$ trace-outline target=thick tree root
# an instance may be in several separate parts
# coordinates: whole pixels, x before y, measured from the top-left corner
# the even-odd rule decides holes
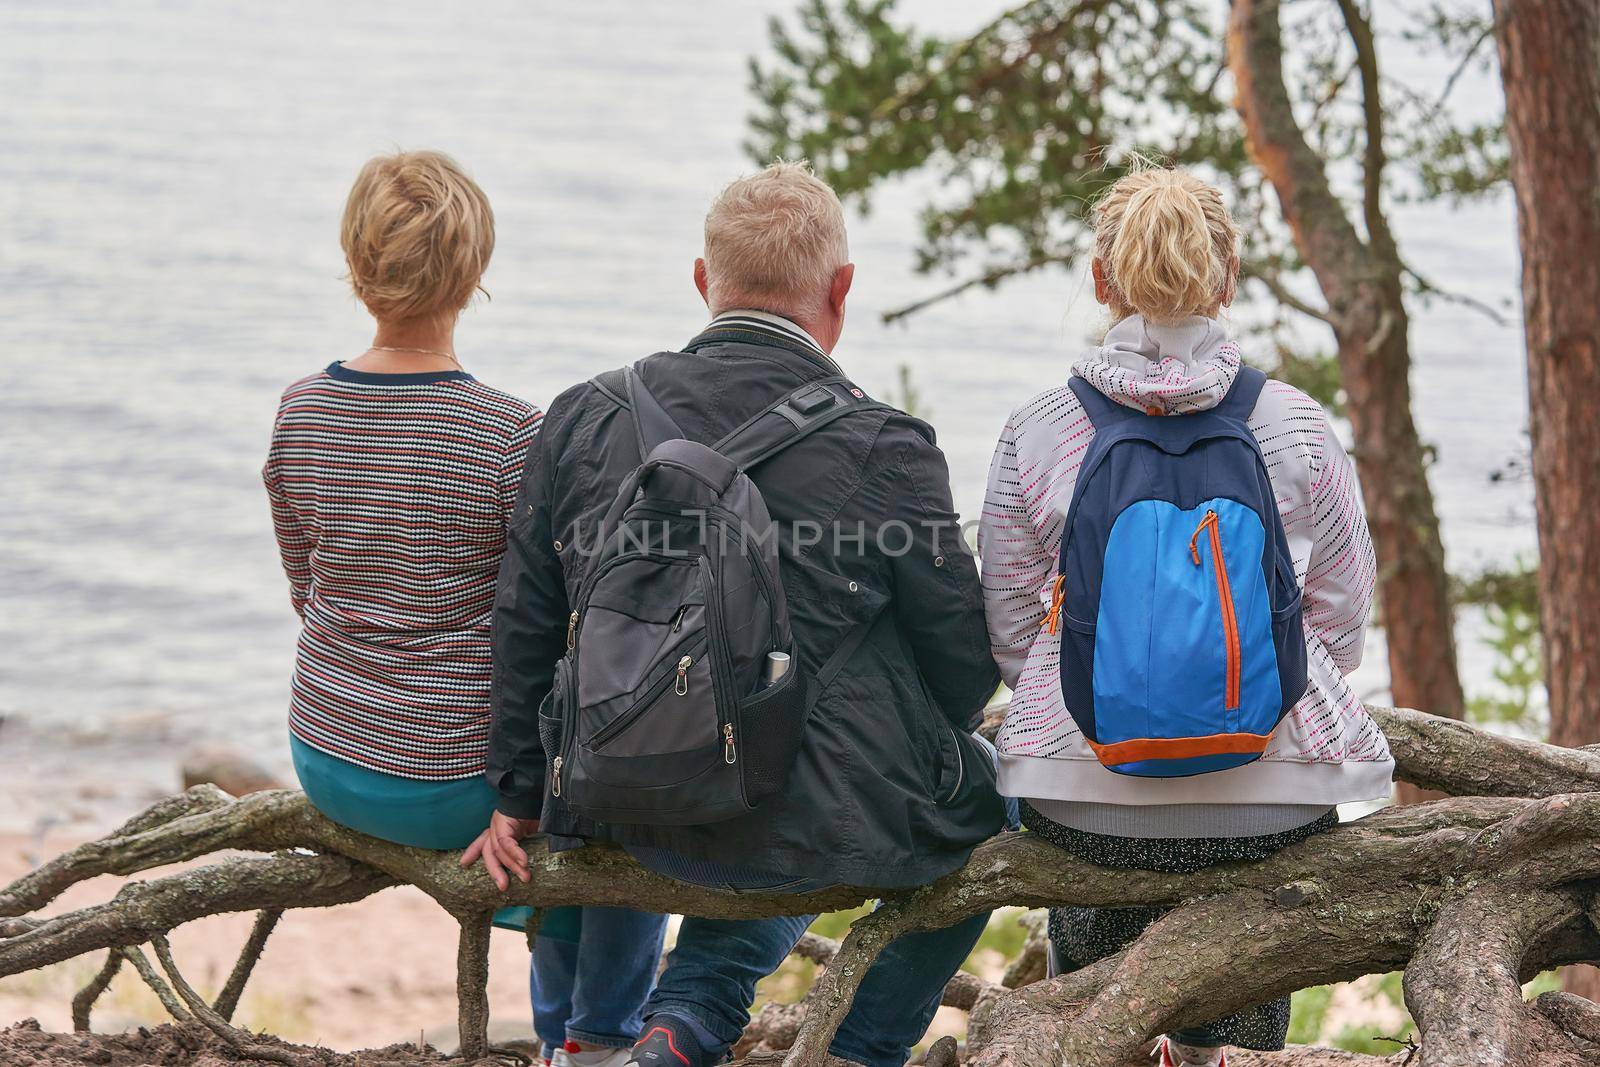
[[[976,849],[964,869],[894,898],[855,923],[841,944],[808,935],[795,952],[825,966],[802,1004],[769,1007],[754,1021],[738,1049],[756,1063],[780,1053],[796,1067],[819,1066],[872,960],[894,939],[1009,905],[1162,906],[1173,909],[1119,956],[1044,982],[1044,938],[1038,927],[1002,986],[961,975],[946,988],[944,1001],[972,1013],[965,1060],[983,1067],[1108,1067],[1134,1061],[1161,1032],[1201,1023],[1306,986],[1405,967],[1407,996],[1421,1028],[1421,1046],[1389,1057],[1354,1057],[1312,1048],[1232,1057],[1238,1066],[1400,1063],[1410,1050],[1417,1067],[1491,1063],[1527,1067],[1594,1061],[1600,1014],[1566,998],[1522,1004],[1519,981],[1538,968],[1600,958],[1594,891],[1600,877],[1600,755],[1499,738],[1414,712],[1373,709],[1391,738],[1404,778],[1432,788],[1471,795],[1377,813],[1255,863],[1222,865],[1188,875],[1100,870],[1028,834],[1007,834]],[[100,973],[74,999],[74,1023],[87,1027],[90,1009],[123,962],[132,963],[179,1017],[193,1017],[242,1051],[291,1061],[294,1054],[254,1039],[228,1022],[262,948],[284,909],[344,904],[400,882],[421,888],[462,923],[457,973],[463,1056],[486,1056],[488,915],[498,906],[622,905],[649,910],[733,918],[802,914],[850,907],[879,894],[863,887],[792,896],[735,895],[681,885],[642,870],[620,851],[599,846],[551,855],[540,838],[528,842],[533,878],[502,896],[479,869],[461,870],[454,855],[407,848],[360,835],[321,818],[296,791],[265,792],[234,800],[208,786],[150,808],[105,838],[78,846],[0,891],[0,977],[101,950],[111,953]],[[193,996],[164,947],[168,930],[204,915],[251,910],[261,915],[215,1005]],[[70,886],[102,874],[134,874],[222,851],[256,852],[124,887],[111,901],[45,919],[36,914]],[[137,946],[155,944],[172,985],[155,972]]]

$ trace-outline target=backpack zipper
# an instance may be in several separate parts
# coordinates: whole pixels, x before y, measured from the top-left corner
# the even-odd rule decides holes
[[[725,744],[725,762],[733,764],[735,752],[731,744],[732,728],[738,705],[726,687],[718,682],[718,660],[727,667],[722,673],[726,679],[733,677],[731,654],[726,643],[719,578],[708,556],[700,556],[700,562],[704,569],[707,606],[708,655],[713,695]]]
[[[552,770],[552,795],[558,798],[561,794],[561,773],[564,762],[562,756],[556,756],[553,761]]]
[[[775,638],[779,628],[775,595],[768,581],[765,569],[758,565],[752,565],[750,569],[753,577],[761,592],[768,609],[769,625],[769,635]],[[745,534],[743,520],[737,515],[725,508],[714,506],[711,512],[727,517],[721,521],[725,531],[730,528],[738,530],[742,548],[747,550],[750,544],[750,538]],[[759,558],[759,553],[754,553],[751,558]],[[774,646],[770,651],[782,651]]]
[[[1226,662],[1225,677],[1225,710],[1238,710],[1240,703],[1241,652],[1236,611],[1222,548],[1218,517],[1214,510],[1208,510],[1191,537],[1190,552],[1195,566],[1202,565],[1197,541],[1203,531],[1208,533],[1224,634]]]
[[[629,727],[651,707],[672,686],[677,696],[687,695],[688,689],[686,672],[701,653],[701,641],[693,638],[694,650],[681,656],[675,669],[654,681],[627,711],[612,720],[591,735],[586,743],[587,748],[596,751],[621,732]]]
[[[736,763],[736,753],[733,723],[724,723],[723,729],[724,747],[724,762],[730,766]]]

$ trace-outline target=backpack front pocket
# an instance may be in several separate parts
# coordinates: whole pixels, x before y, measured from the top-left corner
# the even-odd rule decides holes
[[[574,625],[579,652],[576,678],[578,704],[585,709],[605,706],[641,691],[655,680],[653,672],[677,647],[705,632],[707,621],[707,580],[699,560],[639,556],[621,560],[607,569],[596,584],[586,606]],[[598,726],[582,723],[584,737]],[[583,654],[588,649],[604,650],[595,654]]]
[[[1223,640],[1224,662],[1223,708],[1227,711],[1237,713],[1240,703],[1241,649],[1236,605],[1222,542],[1218,516],[1215,510],[1208,510],[1190,538],[1190,553],[1195,566],[1202,566],[1200,542],[1203,536],[1208,547],[1217,594],[1218,621]]]
[[[746,809],[737,787],[735,729],[725,670],[721,669],[717,583],[705,558],[641,554],[620,559],[598,573],[577,624],[576,691],[573,732],[576,742],[569,742],[569,808],[599,822],[680,824],[692,813],[695,822],[730,817]]]
[[[1118,516],[1105,545],[1104,572],[1092,635],[1079,635],[1070,619],[1062,650],[1063,687],[1080,726],[1085,695],[1090,698],[1092,730],[1083,731],[1098,759],[1111,770],[1136,776],[1169,777],[1226,769],[1259,758],[1282,712],[1282,698],[1262,557],[1266,531],[1256,513],[1232,500],[1211,498],[1188,510],[1160,500],[1137,501]],[[1084,656],[1093,656],[1090,671],[1082,671]],[[1086,673],[1091,682],[1087,695],[1081,683]]]
[[[679,646],[665,657],[667,668],[632,697],[631,702],[617,711],[584,742],[589,751],[616,756],[655,755],[700,747],[715,741],[719,737],[705,632],[701,630],[694,639]],[[648,717],[650,736],[629,738],[628,733]]]

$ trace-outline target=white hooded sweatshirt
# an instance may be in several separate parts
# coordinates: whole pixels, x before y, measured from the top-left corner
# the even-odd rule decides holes
[[[1001,792],[1031,801],[1042,814],[1080,829],[1131,836],[1238,836],[1287,830],[1335,804],[1385,797],[1390,792],[1393,764],[1386,741],[1343,677],[1359,665],[1375,579],[1375,559],[1352,465],[1320,404],[1286,383],[1268,381],[1247,424],[1262,448],[1302,590],[1309,679],[1306,694],[1279,725],[1262,759],[1239,768],[1183,778],[1140,778],[1115,773],[1100,765],[1064,705],[1060,676],[1060,638],[1044,629],[1064,524],[1081,460],[1095,431],[1072,391],[1064,383],[1025,402],[1009,418],[993,458],[979,536],[987,616],[993,652],[1014,698],[998,738]],[[1135,315],[1114,325],[1102,346],[1088,350],[1072,367],[1075,373],[1116,402],[1155,414],[1181,414],[1213,407],[1226,395],[1241,367],[1240,351],[1218,321],[1194,316],[1175,326],[1156,326]]]

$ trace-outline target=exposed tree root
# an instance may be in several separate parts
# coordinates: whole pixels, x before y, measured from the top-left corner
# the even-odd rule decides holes
[[[259,912],[251,933],[241,950],[239,957],[228,979],[213,1006],[220,1017],[226,1021],[230,1021],[254,967],[265,947],[266,942],[282,917],[283,908],[268,908]]]
[[[795,952],[825,967],[802,1004],[767,1007],[737,1048],[754,1064],[784,1053],[787,1064],[819,1066],[865,972],[884,947],[904,933],[940,928],[1003,905],[1165,906],[1173,909],[1116,958],[1043,982],[1044,937],[1037,927],[1002,985],[962,974],[946,988],[944,1002],[972,1013],[965,1060],[988,1067],[1107,1067],[1133,1062],[1161,1032],[1198,1024],[1310,985],[1406,967],[1406,992],[1422,1032],[1421,1048],[1363,1058],[1312,1048],[1232,1057],[1239,1066],[1401,1063],[1410,1050],[1417,1067],[1489,1063],[1525,1067],[1594,1062],[1600,1013],[1568,998],[1522,1003],[1519,981],[1538,968],[1600,958],[1594,889],[1600,882],[1600,755],[1499,738],[1414,712],[1377,710],[1407,779],[1434,789],[1475,794],[1377,813],[1255,863],[1222,865],[1186,875],[1098,869],[1028,834],[1005,835],[978,848],[965,867],[927,886],[895,896],[855,923],[841,943],[807,935]],[[528,843],[533,879],[501,896],[481,870],[461,870],[453,855],[406,848],[360,835],[324,820],[296,791],[264,792],[236,800],[205,786],[151,808],[105,838],[79,846],[0,891],[0,977],[104,949],[111,953],[101,971],[74,999],[74,1025],[87,1026],[91,1007],[123,962],[131,962],[161,995],[166,985],[137,946],[154,944],[172,984],[163,994],[175,1016],[194,1018],[246,1054],[295,1063],[296,1052],[237,1030],[227,1021],[282,910],[347,903],[399,882],[420,887],[462,924],[457,984],[463,1057],[486,1056],[488,915],[498,906],[616,905],[725,918],[837,911],[877,894],[859,887],[795,896],[734,895],[682,885],[642,870],[620,851],[598,847],[551,855],[538,838]],[[204,915],[248,910],[261,912],[221,996],[206,1005],[182,979],[164,946],[168,930]],[[103,873],[134,874],[221,851],[257,852],[125,887],[112,901],[43,919],[35,914],[70,886]]]

